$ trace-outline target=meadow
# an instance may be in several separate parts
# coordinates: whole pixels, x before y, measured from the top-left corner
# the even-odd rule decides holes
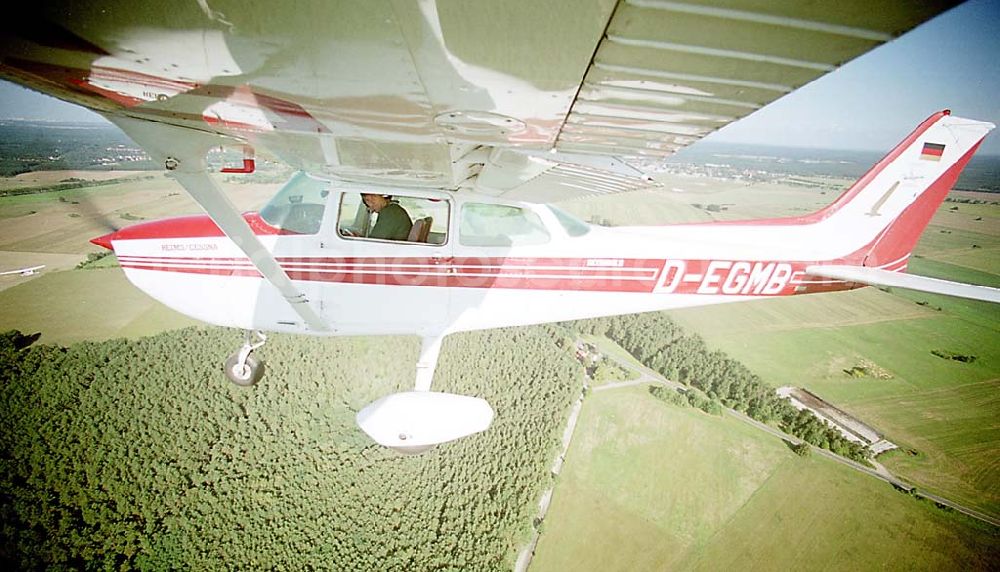
[[[670,318],[705,338],[710,347],[727,352],[775,387],[790,385],[805,387],[876,428],[903,450],[879,458],[893,473],[917,486],[992,514],[1000,516],[1000,398],[992,398],[1000,381],[1000,310],[993,304],[900,290],[888,291],[866,288],[849,292],[756,301],[750,303],[669,311]],[[945,202],[920,240],[909,268],[917,274],[1000,287],[1000,205]],[[773,193],[767,185],[757,185],[744,192],[745,202],[731,204],[721,218],[792,215],[833,199],[834,193],[819,196],[816,188],[787,189]],[[892,379],[853,378],[844,371],[863,362],[871,363],[891,373]],[[703,203],[735,191],[723,189],[702,194],[679,194],[688,203]],[[933,350],[977,357],[971,364],[940,358]],[[956,192],[954,198],[995,202],[997,198],[989,194]],[[764,215],[760,208],[771,203],[773,212]]]
[[[730,417],[718,418],[696,410],[668,405],[651,397],[644,385],[594,393],[587,397],[546,519],[531,569],[537,572],[564,570],[764,570],[797,569],[850,570],[878,569],[961,570],[987,569],[996,566],[1000,540],[990,527],[896,491],[883,483],[814,454],[804,458],[793,453],[784,443]]]
[[[88,340],[105,340],[120,337],[135,338],[199,323],[164,306],[133,286],[119,268],[95,268],[55,272],[46,272],[29,280],[21,279],[16,285],[0,291],[0,307],[8,309],[0,313],[0,331],[17,329],[25,333],[42,333],[41,342],[65,345]]]

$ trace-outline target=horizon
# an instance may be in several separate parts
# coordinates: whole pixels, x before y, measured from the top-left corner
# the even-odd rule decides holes
[[[726,140],[701,140],[697,147],[693,145],[682,150],[672,156],[665,158],[669,161],[686,158],[686,154],[691,154],[711,152],[715,148],[730,146],[735,147],[807,151],[815,151],[819,153],[833,153],[840,152],[853,153],[878,154],[885,155],[893,146],[883,149],[783,145],[754,141]],[[58,126],[105,129],[121,132],[113,123],[105,121],[38,119],[12,118],[0,118],[0,124],[9,123],[41,124],[54,127]],[[980,149],[973,157],[973,161],[980,158],[1000,159],[1000,150],[991,152]]]

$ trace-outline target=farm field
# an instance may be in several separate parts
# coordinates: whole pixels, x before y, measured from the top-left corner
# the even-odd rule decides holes
[[[197,214],[203,211],[178,185],[161,174],[139,172],[116,178],[114,183],[83,188],[41,193],[0,197],[0,219],[4,224],[0,237],[0,252],[24,252],[27,266],[33,253],[84,253],[99,250],[88,241],[97,236],[139,221],[183,214]],[[224,184],[230,198],[239,209],[247,210],[258,207],[274,194],[278,184]],[[43,173],[32,173],[37,179],[46,180],[46,176],[60,180],[90,176],[79,172],[67,172],[66,176]]]
[[[780,441],[729,417],[716,418],[695,410],[667,405],[650,397],[644,385],[588,395],[530,568],[535,571],[587,569],[612,570],[739,570],[810,569],[854,570],[882,568],[952,570],[986,569],[995,565],[1000,542],[988,527],[893,490],[888,485],[818,456],[800,458]]]
[[[107,258],[84,270],[72,270],[90,254],[104,250],[88,242],[92,238],[139,221],[201,212],[200,207],[173,181],[159,173],[67,171],[29,173],[8,179],[0,179],[0,190],[45,187],[70,179],[113,183],[77,189],[0,197],[0,271],[45,264],[41,274],[29,277],[0,275],[0,330],[17,328],[25,332],[41,332],[45,343],[68,344],[84,340],[101,340],[123,336],[141,336],[190,325],[195,322],[163,306],[132,286],[118,268],[102,268],[113,264],[114,257]],[[222,183],[233,203],[243,211],[257,208],[273,194],[279,185],[270,183]]]
[[[889,293],[871,287],[849,292],[758,301],[751,303],[679,310],[668,314],[679,323],[703,336],[710,346],[729,353],[773,386],[793,385],[807,388],[868,423],[909,453],[895,452],[879,458],[892,472],[916,485],[994,515],[1000,515],[1000,400],[992,397],[1000,379],[1000,309],[992,304],[899,290]],[[919,274],[998,287],[1000,283],[1000,224],[1000,205],[945,202],[917,246],[909,269]],[[863,362],[874,364],[892,374],[892,379],[852,378],[844,371]],[[977,357],[971,364],[934,356],[933,350]],[[994,201],[998,198],[985,193],[954,193],[958,197]],[[729,210],[740,212],[739,204]]]
[[[0,331],[17,329],[25,333],[41,332],[41,343],[66,345],[86,340],[104,340],[119,337],[137,337],[197,324],[198,322],[172,311],[133,286],[119,268],[97,268],[45,273],[0,292],[0,307],[10,309],[0,313]]]

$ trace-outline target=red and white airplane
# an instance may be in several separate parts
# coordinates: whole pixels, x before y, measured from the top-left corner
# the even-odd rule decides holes
[[[548,204],[575,195],[617,193],[656,185],[629,161],[666,156],[927,19],[945,6],[887,2],[884,10],[783,2],[763,6],[659,1],[452,3],[421,1],[266,3],[250,6],[213,0],[187,4],[91,2],[85,6],[45,5],[41,24],[7,34],[0,48],[2,77],[97,110],[125,131],[168,170],[209,214],[136,224],[93,240],[115,251],[129,280],[162,303],[205,322],[248,330],[247,340],[223,368],[235,383],[255,384],[264,367],[253,355],[268,331],[318,335],[415,334],[423,339],[413,391],[382,397],[357,414],[360,427],[383,446],[414,450],[485,430],[494,413],[483,399],[429,391],[443,336],[455,332],[840,290],[879,284],[999,301],[999,290],[912,276],[904,272],[918,237],[993,124],[935,112],[831,205],[806,217],[650,227],[595,228]],[[253,172],[256,154],[275,157],[301,169],[260,212],[238,214],[209,173],[205,155],[220,144],[247,148],[244,164],[227,172]],[[372,238],[378,216],[365,206],[361,194],[388,195],[413,219],[412,230],[397,240]]]

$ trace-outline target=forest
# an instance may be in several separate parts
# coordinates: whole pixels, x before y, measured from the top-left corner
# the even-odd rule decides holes
[[[567,323],[563,326],[582,333],[604,336],[614,341],[645,365],[667,378],[698,389],[713,401],[742,412],[756,420],[771,424],[815,446],[821,447],[869,466],[868,451],[864,446],[848,440],[809,411],[795,409],[787,399],[778,396],[773,389],[741,363],[729,357],[724,352],[710,350],[700,336],[687,333],[665,314],[653,312],[591,319]],[[689,404],[709,412],[714,412],[715,408],[695,394],[688,396]]]
[[[491,430],[409,457],[376,445],[355,426],[354,414],[377,397],[410,388],[419,344],[415,337],[319,338],[274,335],[258,355],[268,362],[268,375],[254,388],[241,388],[226,382],[220,370],[220,359],[239,344],[240,332],[222,328],[189,328],[138,339],[80,343],[68,348],[34,343],[38,338],[13,331],[0,335],[0,417],[2,542],[0,561],[18,569],[213,569],[217,568],[379,570],[509,570],[533,525],[539,494],[553,483],[550,471],[570,405],[582,390],[584,370],[572,354],[571,331],[608,336],[649,367],[692,388],[681,400],[654,392],[654,397],[720,414],[720,403],[780,427],[812,444],[864,462],[865,450],[845,440],[808,412],[799,412],[739,363],[708,348],[698,336],[686,333],[662,313],[652,313],[580,321],[556,326],[502,329],[452,335],[446,338],[433,389],[484,397],[497,411]]]
[[[268,375],[254,388],[235,387],[222,377],[220,360],[240,343],[239,331],[217,328],[190,328],[139,339],[81,343],[68,348],[34,344],[34,337],[12,332],[0,335],[0,389],[2,524],[0,559],[10,569],[142,569],[509,570],[532,525],[541,492],[551,485],[551,469],[570,404],[582,391],[582,368],[568,353],[557,350],[550,330],[538,327],[450,335],[445,342],[433,389],[484,397],[496,409],[492,429],[411,457],[377,446],[355,426],[354,415],[365,404],[385,394],[410,388],[419,344],[417,338],[314,338],[274,335],[258,355],[268,362]]]

